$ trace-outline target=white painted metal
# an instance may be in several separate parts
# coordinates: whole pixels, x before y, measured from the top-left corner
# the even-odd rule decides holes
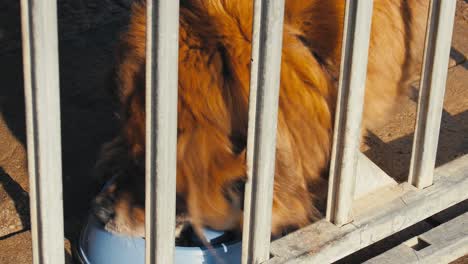
[[[415,244],[422,243],[427,247],[419,249],[408,243],[403,243],[396,247],[389,250],[384,253],[365,262],[367,264],[418,263],[432,263],[436,264],[443,263],[449,263],[468,254],[468,212],[461,215],[426,232],[410,240]]]
[[[389,176],[379,167],[362,153],[358,152],[357,170],[356,179],[356,183],[355,190],[353,198],[355,200],[365,196],[370,193],[382,188],[397,185],[397,183],[394,179]]]
[[[341,66],[337,102],[330,170],[327,210],[326,215],[328,220],[338,225],[343,225],[352,220],[351,211],[356,179],[356,170],[358,158],[360,133],[360,126],[362,118],[367,68],[368,51],[370,35],[373,0],[350,0],[346,2],[346,7]]]
[[[269,259],[269,251],[271,227],[272,203],[274,177],[278,104],[280,80],[281,57],[284,8],[284,0],[255,0],[254,5],[254,12],[251,71],[249,111],[249,121],[247,153],[248,180],[246,184],[243,232],[243,241],[242,264],[260,263]]]
[[[409,182],[419,188],[424,188],[431,185],[433,181],[433,172],[435,165],[438,141],[445,89],[453,28],[456,5],[457,1],[451,0],[431,0],[428,28],[427,31],[422,76],[420,83],[419,98],[415,134],[413,145],[409,177]]]
[[[23,39],[23,57],[27,134],[28,166],[30,181],[30,190],[31,226],[34,263],[64,263],[64,245],[62,179],[61,144],[60,109],[58,53],[57,12],[56,1],[21,0],[22,35]]]
[[[468,198],[468,154],[436,169],[434,184],[422,190],[416,188],[407,183],[394,187],[396,192],[401,192],[401,189],[406,189],[401,196],[373,208],[356,213],[356,217],[352,223],[339,227],[323,220],[306,227],[275,241],[271,245],[272,260],[266,263],[331,263],[340,259],[369,245],[404,229]],[[366,200],[368,205],[372,205],[375,201],[375,195]]]
[[[174,258],[175,236],[176,163],[177,125],[178,56],[179,20],[179,1],[167,0],[147,0],[146,63],[146,219],[146,264],[152,264],[157,263],[161,264],[172,263]]]

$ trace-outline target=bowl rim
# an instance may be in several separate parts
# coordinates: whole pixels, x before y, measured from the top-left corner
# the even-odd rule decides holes
[[[86,256],[86,252],[84,252],[86,238],[89,229],[93,229],[98,230],[107,234],[115,238],[119,238],[120,237],[128,239],[136,240],[145,243],[145,237],[139,237],[115,234],[106,230],[97,224],[97,220],[92,216],[90,215],[87,220],[80,232],[78,239],[77,248],[78,252],[82,254],[79,256],[87,260]],[[224,252],[228,252],[230,248],[233,248],[242,245],[242,239],[237,238],[230,241],[215,243],[211,248],[204,246],[179,246],[175,245],[175,255],[177,252],[186,253],[190,253],[195,254],[197,253],[205,255],[205,254],[210,252],[211,249],[216,250],[222,249]],[[83,262],[88,264],[89,262]]]

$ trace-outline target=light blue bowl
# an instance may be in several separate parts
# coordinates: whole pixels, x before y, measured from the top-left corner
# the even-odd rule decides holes
[[[75,254],[79,261],[84,264],[145,264],[145,240],[142,238],[124,236],[113,234],[105,230],[102,226],[94,217],[90,217],[82,232],[75,250]],[[215,239],[222,236],[224,232],[217,232],[210,230],[205,230],[204,232],[207,239],[212,245],[213,249],[211,250],[204,247],[184,247],[176,246],[175,253],[175,264],[185,264],[194,263],[213,264],[217,263],[236,264],[241,262],[241,241],[232,241],[225,243],[216,243]]]

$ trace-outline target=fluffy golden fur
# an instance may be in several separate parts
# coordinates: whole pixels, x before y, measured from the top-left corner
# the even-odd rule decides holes
[[[252,19],[252,0],[181,0],[180,9],[178,128],[177,163],[177,205],[178,217],[193,224],[223,230],[241,230],[243,185],[246,179],[245,148],[247,129]],[[318,219],[326,198],[327,184],[327,171],[330,154],[340,56],[345,0],[286,0],[281,71],[275,182],[274,189],[272,234],[304,226]],[[104,196],[111,197],[113,214],[108,224],[109,229],[120,232],[142,235],[144,224],[144,165],[145,115],[144,111],[145,27],[145,4],[136,2],[133,7],[128,31],[123,35],[118,55],[117,76],[117,92],[122,108],[122,134],[105,147],[99,166],[104,177],[117,176],[114,186]],[[418,74],[422,51],[427,13],[427,0],[375,0],[369,56],[363,127],[367,129],[378,125],[390,113],[395,102],[407,90],[409,82]],[[96,204],[102,207],[103,194]]]

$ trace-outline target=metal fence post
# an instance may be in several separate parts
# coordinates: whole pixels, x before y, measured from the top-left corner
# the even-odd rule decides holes
[[[351,213],[356,177],[356,171],[359,148],[360,128],[362,117],[367,69],[368,54],[371,26],[373,0],[347,0],[346,5],[345,21],[344,27],[341,66],[337,99],[337,105],[334,130],[329,182],[327,209],[326,215],[328,220],[338,225],[343,225],[352,220]]]
[[[175,248],[176,167],[177,131],[178,71],[179,1],[169,0],[147,0],[146,57],[146,198],[145,218],[146,238],[146,264],[153,264],[157,263],[162,264],[173,263]]]
[[[438,142],[447,75],[456,4],[456,0],[432,0],[430,7],[427,30],[422,73],[420,84],[416,124],[413,145],[409,177],[408,181],[415,186],[419,188],[423,188],[432,185],[437,152]]]
[[[21,10],[22,28],[24,80],[27,132],[28,165],[30,184],[31,229],[32,235],[33,263],[64,263],[64,243],[62,179],[61,143],[58,48],[57,17],[56,1],[21,0]]]
[[[254,3],[254,12],[252,46],[252,55],[249,106],[249,115],[247,153],[248,180],[246,184],[243,232],[243,240],[242,263],[260,263],[269,259],[269,251],[271,228],[272,203],[275,163],[278,103],[279,94],[284,8],[284,0],[265,1],[257,0]]]

